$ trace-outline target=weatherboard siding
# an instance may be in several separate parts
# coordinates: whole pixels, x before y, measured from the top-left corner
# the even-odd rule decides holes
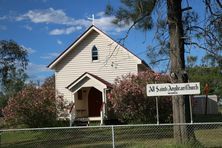
[[[113,83],[115,78],[122,75],[130,73],[137,73],[138,70],[137,65],[142,61],[140,61],[123,47],[119,46],[108,37],[95,31],[93,31],[84,39],[68,54],[55,66],[56,74],[56,87],[57,91],[63,95],[68,100],[73,101],[73,97],[69,90],[65,88],[67,86],[75,80],[84,73],[88,72],[98,76],[111,83]],[[97,47],[99,60],[97,61],[92,61],[91,52],[92,48],[94,45]]]

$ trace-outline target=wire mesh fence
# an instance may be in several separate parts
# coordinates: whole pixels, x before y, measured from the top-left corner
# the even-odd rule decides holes
[[[16,129],[0,130],[0,147],[56,147],[99,147],[130,147],[134,148],[147,147],[222,147],[222,123],[200,123],[196,124],[168,124],[152,125],[148,124],[142,125],[134,125],[96,126],[74,127],[47,128],[27,129]],[[184,137],[184,135],[176,131],[179,128],[186,129],[182,132],[185,132],[187,136]],[[178,141],[178,137],[184,139],[182,143]]]

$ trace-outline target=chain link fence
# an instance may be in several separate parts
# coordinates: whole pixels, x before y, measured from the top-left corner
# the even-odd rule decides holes
[[[159,124],[161,125],[154,124],[134,125],[96,126],[74,127],[47,128],[17,129],[0,130],[0,148],[9,147],[33,147],[60,147],[76,147],[74,148],[83,147],[94,147],[98,148],[103,147],[127,147],[131,148],[162,147],[216,147],[222,147],[222,123],[196,123],[192,124]],[[177,138],[182,136],[175,131],[179,127],[183,128],[185,127],[188,138],[182,143],[178,143]]]

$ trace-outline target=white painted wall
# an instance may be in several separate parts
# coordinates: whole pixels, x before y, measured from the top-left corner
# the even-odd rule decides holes
[[[56,89],[64,96],[64,98],[70,101],[73,101],[73,94],[69,90],[65,88],[67,86],[75,80],[84,73],[88,72],[98,76],[111,83],[113,83],[115,78],[122,75],[130,73],[138,73],[138,67],[137,65],[141,63],[141,61],[121,46],[117,46],[117,43],[113,42],[110,38],[103,34],[99,34],[97,31],[93,31],[79,44],[55,66],[56,85]],[[91,49],[95,44],[98,49],[99,61],[92,61],[91,54]]]

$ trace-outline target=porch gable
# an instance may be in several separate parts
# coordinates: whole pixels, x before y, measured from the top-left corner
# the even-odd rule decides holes
[[[87,72],[85,72],[85,73],[81,75],[81,76],[71,83],[66,87],[67,89],[74,93],[76,92],[83,87],[94,87],[99,90],[102,91],[104,91],[102,90],[106,88],[110,88],[113,86],[110,83],[95,75],[91,74]]]

